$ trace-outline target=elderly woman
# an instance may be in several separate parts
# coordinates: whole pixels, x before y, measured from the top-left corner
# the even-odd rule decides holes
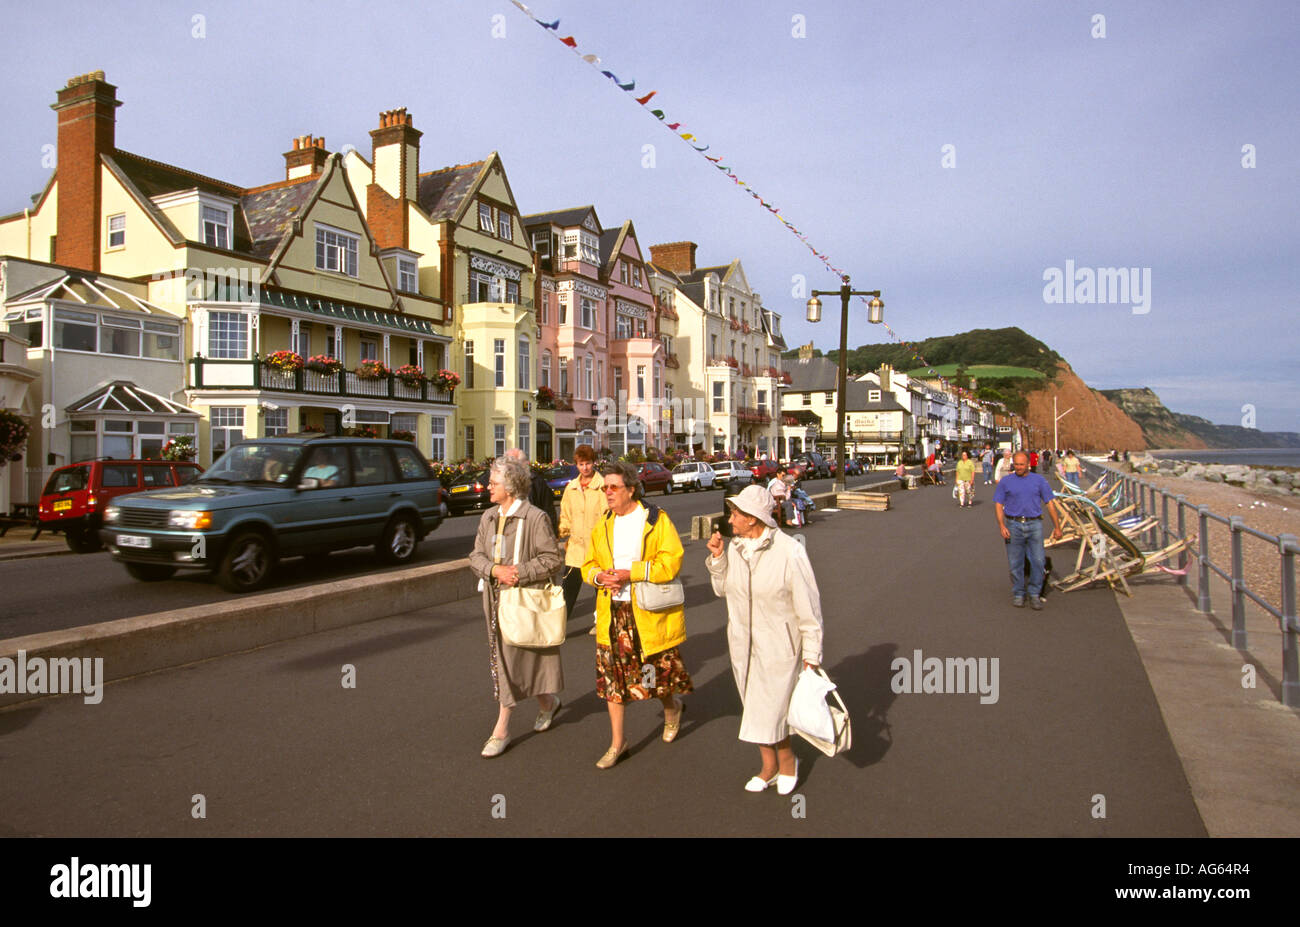
[[[817,667],[821,662],[822,622],[818,587],[804,547],[793,538],[775,529],[771,495],[762,487],[751,486],[727,500],[734,539],[727,551],[720,533],[714,531],[707,545],[711,556],[706,561],[715,595],[727,597],[728,641],[733,673],[743,705],[739,740],[759,744],[761,770],[744,785],[747,791],[760,792],[775,784],[780,795],[790,794],[798,781],[798,762],[791,749],[786,719],[792,694],[802,667]]]
[[[520,461],[500,456],[490,467],[489,497],[494,506],[483,513],[470,559],[471,569],[480,577],[490,652],[494,694],[500,705],[496,725],[480,755],[493,758],[504,752],[511,740],[508,727],[512,711],[520,699],[537,697],[541,710],[533,726],[537,732],[548,730],[560,706],[559,691],[564,687],[559,647],[544,649],[517,648],[500,640],[497,616],[500,590],[507,587],[544,585],[561,566],[562,558],[548,516],[527,501],[531,483],[528,465]],[[519,540],[517,561],[515,557],[517,536]]]
[[[960,506],[964,507],[973,505],[974,489],[975,462],[967,450],[962,450],[960,458],[956,466],[955,487]]]
[[[608,512],[600,519],[590,539],[582,571],[584,581],[597,587],[597,695],[607,702],[611,728],[611,746],[595,765],[602,770],[614,766],[625,754],[624,714],[626,702],[657,698],[664,706],[663,742],[671,743],[677,736],[685,706],[674,694],[693,692],[693,685],[677,649],[686,638],[682,604],[654,611],[642,608],[634,583],[666,584],[677,578],[684,555],[679,535],[666,513],[641,503],[642,489],[635,466],[619,461],[603,468],[603,486]]]

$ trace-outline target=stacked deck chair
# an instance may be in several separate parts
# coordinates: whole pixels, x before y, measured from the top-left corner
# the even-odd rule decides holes
[[[1195,536],[1175,541],[1159,549],[1143,550],[1138,547],[1135,539],[1107,518],[1090,509],[1086,513],[1092,526],[1081,545],[1075,572],[1053,583],[1062,592],[1073,591],[1103,580],[1113,588],[1118,587],[1127,595],[1132,595],[1126,579],[1157,571],[1181,576],[1187,571],[1170,568],[1166,564],[1183,552],[1191,550],[1195,542]],[[1090,562],[1085,566],[1084,559],[1089,558]]]

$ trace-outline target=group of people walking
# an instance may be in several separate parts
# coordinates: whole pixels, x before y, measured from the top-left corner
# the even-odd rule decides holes
[[[574,451],[579,475],[567,484],[561,498],[557,535],[547,514],[528,501],[532,480],[525,460],[499,457],[490,468],[489,491],[492,506],[482,515],[469,564],[481,581],[491,676],[499,716],[481,755],[494,758],[509,748],[511,714],[523,699],[539,700],[533,731],[548,731],[562,705],[564,682],[560,647],[516,647],[502,640],[499,617],[502,591],[512,587],[545,588],[563,568],[562,588],[567,617],[571,617],[584,583],[595,588],[595,690],[606,703],[610,727],[610,744],[595,765],[608,770],[628,755],[624,716],[629,702],[657,700],[663,705],[662,741],[671,744],[679,733],[693,683],[679,648],[687,640],[684,601],[679,577],[684,553],[679,534],[666,512],[645,502],[635,465],[610,462],[597,472],[593,448],[582,446]],[[708,541],[707,567],[715,594],[727,600],[727,632],[733,673],[742,703],[740,740],[759,745],[760,769],[744,786],[747,791],[793,792],[798,765],[790,746],[786,715],[800,670],[821,663],[822,627],[819,590],[804,548],[777,528],[773,495],[763,486],[750,486],[726,500],[734,537],[729,547],[716,531]]]

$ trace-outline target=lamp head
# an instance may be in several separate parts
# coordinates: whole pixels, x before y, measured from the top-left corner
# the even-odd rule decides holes
[[[807,301],[807,313],[806,317],[808,322],[815,323],[820,322],[822,315],[821,307],[822,303],[818,298],[814,296]]]

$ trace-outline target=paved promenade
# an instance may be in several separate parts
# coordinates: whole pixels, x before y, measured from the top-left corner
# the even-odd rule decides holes
[[[576,615],[564,648],[565,706],[551,732],[532,734],[533,703],[517,712],[510,750],[490,762],[477,756],[494,720],[482,612],[476,598],[109,684],[97,706],[75,697],[47,699],[0,712],[0,835],[102,836],[377,835],[1203,836],[1209,833],[1300,833],[1296,811],[1299,719],[1264,688],[1245,693],[1214,673],[1242,660],[1215,645],[1213,630],[1165,579],[1139,592],[1130,619],[1144,623],[1136,645],[1125,615],[1108,589],[1050,595],[1044,612],[1011,608],[1004,551],[994,521],[990,487],[980,487],[976,507],[960,510],[943,487],[894,494],[892,511],[820,513],[804,534],[822,592],[826,664],[854,718],[854,747],[844,758],[826,759],[796,739],[801,778],[794,797],[746,794],[740,786],[757,770],[757,750],[737,740],[739,706],[727,655],[724,606],[708,586],[703,542],[687,542],[688,640],[681,651],[696,684],[677,743],[663,745],[658,703],[628,707],[629,758],[609,772],[593,768],[608,743],[606,712],[594,693],[593,641]],[[996,702],[975,694],[899,694],[891,689],[891,662],[925,657],[998,659]],[[356,668],[356,688],[340,685],[345,663]],[[206,819],[191,816],[194,795],[204,796]],[[1242,730],[1250,733],[1245,748],[1230,741]]]

